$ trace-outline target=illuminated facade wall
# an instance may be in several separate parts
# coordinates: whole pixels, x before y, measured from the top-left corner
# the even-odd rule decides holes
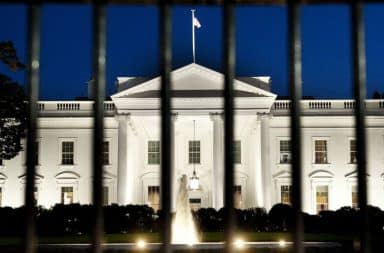
[[[133,204],[148,204],[157,209],[159,200],[159,187],[160,167],[158,98],[159,78],[133,84],[130,78],[118,78],[119,90],[106,105],[104,156],[105,203]],[[264,88],[269,86],[269,77],[255,78],[258,84],[237,80],[235,84],[236,96],[235,137],[235,206],[241,208],[260,206],[268,209],[275,203],[290,203],[290,174],[289,101],[276,100],[276,96]],[[174,158],[174,195],[178,186],[177,181],[184,173],[191,178],[194,169],[199,178],[200,188],[196,191],[188,191],[192,207],[211,207],[220,208],[223,204],[223,137],[222,100],[219,96],[222,83],[222,75],[198,65],[192,64],[173,72],[174,87],[173,116],[175,153]],[[313,214],[323,209],[336,209],[342,206],[356,206],[356,156],[353,129],[353,100],[312,100],[303,102],[303,187],[304,210]],[[48,207],[58,203],[91,203],[91,146],[92,124],[91,115],[92,105],[90,101],[42,102],[38,105],[40,109],[38,141],[39,146],[35,196],[38,204]],[[368,169],[369,202],[384,209],[384,144],[384,115],[383,100],[367,101]],[[0,169],[1,206],[20,206],[23,202],[25,182],[25,150],[15,158],[4,162]]]

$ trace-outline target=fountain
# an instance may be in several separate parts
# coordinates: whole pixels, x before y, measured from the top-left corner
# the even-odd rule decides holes
[[[195,244],[199,242],[196,228],[191,211],[189,203],[188,190],[187,191],[188,180],[187,175],[183,174],[179,181],[179,187],[176,198],[176,213],[173,220],[172,227],[172,244],[187,244],[191,245]]]

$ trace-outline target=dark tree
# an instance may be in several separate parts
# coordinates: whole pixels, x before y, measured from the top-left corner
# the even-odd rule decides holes
[[[26,113],[25,94],[21,86],[6,75],[0,73],[0,165],[3,160],[7,160],[16,156],[22,149],[20,143],[21,139],[24,135],[26,118]],[[20,70],[25,68],[24,64],[22,64],[18,58],[12,42],[8,41],[0,42],[0,61],[9,67],[11,70],[15,71]]]
[[[378,91],[374,91],[372,98],[375,99],[380,99],[381,97],[380,93]]]

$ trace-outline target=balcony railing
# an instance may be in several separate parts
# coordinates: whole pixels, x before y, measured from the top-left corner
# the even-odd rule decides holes
[[[345,100],[334,100],[301,100],[300,105],[303,113],[327,112],[328,113],[336,112],[345,113],[353,113],[356,107],[356,101],[351,99]],[[368,114],[371,110],[376,113],[379,112],[384,112],[384,99],[367,99],[364,104]],[[288,113],[291,108],[291,100],[278,100],[274,102],[272,110],[277,113],[284,113],[284,112]]]
[[[327,111],[325,112],[340,111],[351,112],[355,109],[356,105],[354,100],[349,99],[347,100],[302,100],[300,104],[301,104],[301,108],[304,112]],[[38,110],[41,112],[77,112],[88,112],[94,110],[94,103],[91,101],[70,101],[66,102],[60,101],[38,101]],[[373,110],[376,112],[378,110],[384,112],[384,100],[374,99],[369,99],[365,101],[365,107],[368,111]],[[291,108],[291,100],[278,100],[274,102],[272,110],[275,111],[289,111]],[[104,103],[104,108],[105,112],[113,112],[115,108],[114,102],[110,101]]]
[[[41,114],[58,112],[56,113],[71,112],[83,112],[81,113],[93,112],[94,108],[94,102],[92,101],[69,101],[65,102],[61,101],[39,101],[38,104],[38,109],[40,113]],[[111,101],[107,101],[109,102],[104,102],[104,109],[105,113],[110,114],[115,111],[115,106],[113,102]]]

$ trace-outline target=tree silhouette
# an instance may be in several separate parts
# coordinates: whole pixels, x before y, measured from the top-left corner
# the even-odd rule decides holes
[[[378,91],[374,91],[373,95],[372,96],[373,99],[380,99],[381,97],[380,93]]]
[[[2,165],[2,160],[7,160],[16,156],[22,149],[20,142],[21,138],[24,136],[26,117],[26,110],[25,95],[24,91],[20,85],[9,77],[0,73],[0,165]],[[8,66],[12,71],[16,71],[24,69],[26,65],[22,64],[17,56],[16,50],[11,41],[0,41],[0,62]]]

